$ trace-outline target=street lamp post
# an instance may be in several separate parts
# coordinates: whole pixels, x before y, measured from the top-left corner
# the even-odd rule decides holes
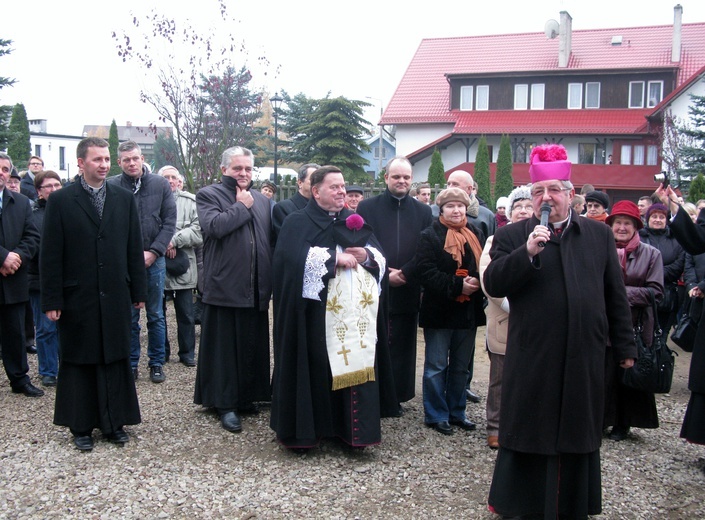
[[[274,164],[273,179],[270,179],[277,185],[278,177],[278,172],[277,168],[278,164],[278,111],[283,99],[277,94],[269,99],[273,107],[274,125]]]

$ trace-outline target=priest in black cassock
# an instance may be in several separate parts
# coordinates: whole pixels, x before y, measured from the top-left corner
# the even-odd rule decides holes
[[[354,448],[378,444],[381,440],[379,388],[379,375],[376,366],[376,358],[389,352],[378,352],[387,343],[378,340],[383,330],[378,319],[379,310],[380,281],[385,272],[386,262],[369,225],[359,216],[345,209],[345,181],[339,168],[325,165],[311,174],[312,198],[305,208],[288,216],[282,228],[274,255],[274,364],[271,426],[283,446],[296,449],[314,447],[323,437],[337,437]]]

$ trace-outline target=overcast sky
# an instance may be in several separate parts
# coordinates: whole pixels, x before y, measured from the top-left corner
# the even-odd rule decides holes
[[[495,0],[491,2],[436,0],[420,3],[391,0],[359,0],[352,2],[270,0],[261,3],[227,0],[230,15],[238,21],[227,28],[243,40],[251,58],[235,55],[235,66],[245,65],[253,70],[253,86],[260,86],[272,94],[282,89],[293,95],[301,92],[314,99],[330,94],[373,103],[366,116],[376,124],[382,102],[386,107],[421,40],[426,38],[531,32],[542,32],[547,19],[559,20],[559,12],[566,9],[573,18],[573,30],[673,24],[673,0],[547,0],[536,2],[521,0]],[[139,91],[145,84],[145,71],[123,63],[117,55],[111,33],[131,28],[132,16],[142,17],[153,8],[168,9],[168,16],[185,20],[209,33],[225,31],[215,0],[199,0],[195,2],[169,2],[154,0],[121,0],[103,3],[92,0],[16,0],[3,5],[0,38],[13,40],[13,53],[0,58],[0,75],[17,79],[15,86],[0,89],[0,104],[24,103],[29,119],[47,119],[49,133],[80,135],[84,124],[109,124],[114,117],[120,126],[129,121],[137,125],[158,121],[152,109],[139,101]],[[683,23],[705,22],[705,0],[683,0]],[[257,64],[255,57],[266,55],[271,65],[266,70]]]

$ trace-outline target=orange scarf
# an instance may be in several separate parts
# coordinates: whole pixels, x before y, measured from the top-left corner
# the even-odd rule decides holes
[[[458,267],[456,271],[456,276],[468,276],[469,272],[465,269],[461,269],[465,244],[468,244],[475,258],[476,269],[479,265],[482,248],[475,234],[466,227],[467,221],[466,215],[461,222],[456,225],[447,221],[443,216],[439,216],[439,222],[448,228],[444,246],[444,251],[448,252],[456,262]],[[461,294],[455,299],[460,302],[467,301],[471,298],[467,295]]]
[[[607,212],[605,212],[600,215],[596,217],[593,217],[586,214],[586,215],[589,219],[601,222],[606,223],[606,219],[608,216]]]

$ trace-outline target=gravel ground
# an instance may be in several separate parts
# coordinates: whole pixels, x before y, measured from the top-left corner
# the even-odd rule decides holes
[[[468,405],[468,417],[478,424],[478,431],[444,436],[424,427],[420,388],[420,369],[417,397],[405,405],[406,413],[402,418],[382,420],[383,444],[360,451],[351,451],[335,441],[326,441],[306,455],[295,455],[280,447],[268,425],[269,409],[243,419],[243,433],[231,434],[221,428],[216,416],[191,403],[196,370],[171,361],[165,368],[167,382],[156,386],[149,381],[144,352],[137,384],[143,423],[127,428],[132,440],[122,448],[98,440],[92,453],[81,453],[73,448],[68,430],[52,425],[54,389],[48,389],[45,396],[36,400],[12,394],[5,376],[0,378],[0,518],[222,518],[440,518],[498,519],[485,508],[496,453],[485,446],[484,403]],[[602,450],[603,488],[603,514],[598,519],[684,519],[705,518],[705,477],[703,473],[705,450],[677,438],[689,393],[686,386],[690,355],[676,349],[679,353],[672,394],[657,396],[661,428],[654,430],[636,430],[629,440],[618,443],[605,439]],[[476,353],[473,389],[484,398],[486,391],[488,363],[479,339]],[[36,356],[30,356],[31,377],[38,384]],[[170,305],[170,336],[175,346],[175,326]],[[423,357],[423,339],[419,336],[420,365]]]

